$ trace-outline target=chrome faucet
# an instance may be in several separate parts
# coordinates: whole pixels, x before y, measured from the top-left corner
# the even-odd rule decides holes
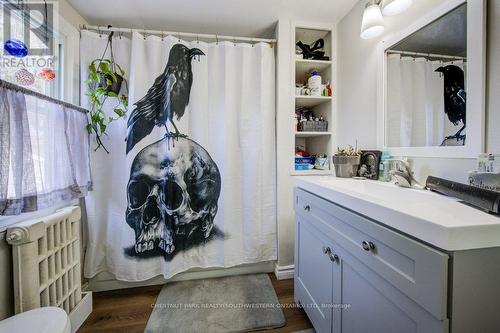
[[[421,184],[414,178],[414,174],[409,163],[405,160],[401,159],[387,159],[387,161],[396,162],[396,166],[397,170],[390,170],[390,174],[395,182],[394,184],[401,187],[410,188],[415,185],[420,188],[423,188]]]

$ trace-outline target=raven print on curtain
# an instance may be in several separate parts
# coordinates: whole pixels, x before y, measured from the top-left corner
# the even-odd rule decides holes
[[[146,257],[161,255],[169,260],[178,252],[208,241],[223,232],[214,227],[214,220],[218,207],[218,201],[221,190],[221,177],[218,167],[209,154],[203,147],[178,130],[174,120],[178,121],[183,116],[189,101],[193,77],[191,62],[193,58],[203,56],[203,52],[196,48],[189,48],[181,44],[175,44],[171,49],[165,70],[156,80],[145,96],[136,103],[127,124],[126,151],[127,155],[137,143],[152,133],[155,126],[166,129],[164,138],[147,146],[137,153],[132,163],[127,188],[127,197],[126,222],[135,231],[135,243],[125,249],[126,254]]]

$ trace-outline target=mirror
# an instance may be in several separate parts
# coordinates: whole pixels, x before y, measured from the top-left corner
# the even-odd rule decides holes
[[[448,154],[442,152],[453,147],[455,153],[450,157],[464,157],[482,152],[483,133],[484,85],[484,69],[478,72],[478,69],[484,68],[484,45],[470,38],[484,38],[484,17],[476,12],[478,2],[474,5],[465,1],[453,0],[433,12],[403,33],[383,42],[382,57],[383,78],[381,82],[383,86],[382,93],[383,98],[382,105],[383,147],[400,151],[407,156],[419,156],[440,157]],[[482,47],[474,49],[472,43]]]
[[[415,32],[386,51],[387,65],[387,115],[386,119],[387,137],[387,145],[393,147],[450,146],[464,146],[467,138],[466,115],[466,90],[465,80],[467,64],[467,6],[463,4],[430,24]]]

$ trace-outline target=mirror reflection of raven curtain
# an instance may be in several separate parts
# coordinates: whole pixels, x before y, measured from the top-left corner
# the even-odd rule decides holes
[[[192,72],[192,84],[186,108],[181,118],[173,117],[173,121],[180,134],[176,134],[171,122],[153,127],[134,139],[134,144],[130,145],[130,126],[123,120],[112,123],[106,144],[111,153],[107,155],[101,151],[93,153],[91,158],[94,189],[87,201],[89,239],[86,251],[84,272],[86,277],[92,277],[103,270],[112,274],[119,280],[138,281],[161,275],[167,278],[194,267],[227,267],[276,259],[277,244],[275,201],[275,108],[274,49],[265,43],[254,44],[187,42],[171,36],[163,38],[132,33],[131,38],[114,35],[113,40],[114,59],[126,70],[129,81],[129,117],[135,117],[141,110],[137,107],[157,98],[156,107],[167,108],[165,100],[174,98],[170,94],[158,99],[156,93],[162,94],[181,82],[189,82],[189,72]],[[81,44],[82,80],[87,76],[86,66],[92,59],[99,58],[105,46],[107,36],[83,30]],[[200,224],[199,228],[190,226],[190,220],[202,219],[213,216],[213,227]],[[220,194],[213,187],[210,191],[219,195],[207,196],[204,185],[218,180],[220,175]],[[192,69],[182,74],[176,71],[187,64],[188,60]],[[135,129],[144,129],[145,118],[138,120]],[[181,65],[180,58],[183,52],[191,53]],[[126,136],[131,150],[126,154]],[[186,191],[186,184],[197,189]],[[151,90],[155,84],[162,89]],[[82,95],[87,88],[82,83]],[[147,102],[133,105],[142,99]],[[129,118],[129,125],[135,121]],[[200,213],[205,208],[208,213]]]
[[[390,54],[387,59],[387,110],[386,117],[387,139],[387,147],[407,147],[440,146],[446,136],[453,135],[461,128],[462,124],[455,126],[448,119],[445,113],[443,92],[444,88],[444,80],[441,74],[434,71],[438,68],[450,64],[439,61],[430,61],[424,58],[405,57],[398,54]],[[456,60],[453,64],[465,70],[466,64]]]

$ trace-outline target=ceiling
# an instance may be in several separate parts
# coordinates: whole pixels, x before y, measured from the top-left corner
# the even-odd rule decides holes
[[[116,27],[206,33],[236,36],[261,37],[271,37],[274,30],[275,22],[281,18],[310,22],[337,23],[343,16],[347,14],[358,0],[214,0],[67,0],[91,25],[106,25],[110,24]]]
[[[467,54],[466,50],[467,42],[467,10],[466,3],[450,12],[411,35],[390,49],[393,50],[406,51],[465,57]]]

